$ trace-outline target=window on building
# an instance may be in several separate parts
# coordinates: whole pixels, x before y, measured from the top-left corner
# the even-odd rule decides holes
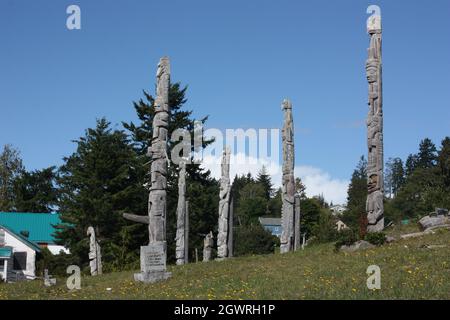
[[[14,253],[13,268],[14,270],[18,270],[18,271],[27,269],[26,267],[27,253],[25,252],[16,252]]]

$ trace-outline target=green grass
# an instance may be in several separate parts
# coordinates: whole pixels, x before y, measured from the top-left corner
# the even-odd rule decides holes
[[[169,269],[173,274],[172,278],[164,282],[149,285],[133,282],[133,272],[118,272],[95,277],[82,277],[82,290],[70,291],[65,286],[65,278],[58,279],[56,287],[46,288],[40,280],[11,284],[0,284],[0,299],[450,299],[450,231],[442,230],[435,234],[413,239],[398,241],[385,246],[349,254],[343,253],[334,253],[332,244],[312,246],[303,251],[281,255],[280,254],[234,258],[227,261],[189,264],[185,266],[170,266]],[[376,264],[381,267],[381,290],[372,291],[366,288],[366,272],[367,266]],[[422,246],[431,245],[448,245],[443,248],[427,249]]]

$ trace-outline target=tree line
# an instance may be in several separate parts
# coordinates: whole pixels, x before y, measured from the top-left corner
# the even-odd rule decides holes
[[[385,212],[386,224],[392,222],[397,223],[404,219],[415,220],[432,212],[437,208],[450,208],[450,137],[444,137],[438,149],[429,137],[424,139],[419,144],[417,153],[410,153],[405,161],[398,157],[388,159],[385,166],[384,180],[385,190]],[[367,177],[366,173],[367,161],[362,156],[352,175],[348,190],[347,207],[343,220],[350,226],[356,229],[361,227],[361,222],[365,216],[365,203],[367,195]]]
[[[153,96],[144,91],[142,99],[132,103],[138,120],[134,122],[122,122],[121,128],[113,127],[106,118],[97,119],[95,127],[86,129],[83,135],[74,141],[76,151],[63,158],[63,164],[59,167],[54,166],[40,170],[27,171],[23,164],[19,151],[10,145],[4,146],[0,156],[0,212],[32,212],[36,213],[59,212],[63,224],[55,226],[57,243],[70,249],[71,254],[53,257],[44,251],[45,264],[55,266],[71,263],[87,266],[89,245],[86,231],[89,226],[93,226],[102,247],[105,270],[121,270],[139,267],[139,247],[148,242],[147,226],[125,220],[122,216],[124,212],[146,215],[148,202],[149,159],[146,155],[153,132],[152,123],[155,112]],[[234,233],[235,255],[272,253],[279,240],[261,227],[258,218],[264,216],[280,217],[281,213],[281,189],[274,190],[270,176],[264,167],[256,177],[249,175],[234,178],[232,193],[235,216]],[[192,262],[195,248],[202,249],[204,236],[211,231],[217,233],[219,181],[213,178],[210,171],[201,168],[199,163],[187,164],[187,198],[189,202],[190,221],[189,254]],[[175,259],[176,213],[178,191],[178,165],[171,161],[168,170],[167,199],[167,226],[168,260],[172,263]],[[171,109],[169,137],[175,129],[187,129],[193,137],[194,121],[191,111],[185,109],[187,88],[176,83],[171,85],[169,92],[169,102]],[[321,208],[320,201],[311,200],[311,228],[317,222]],[[297,187],[305,200],[304,187],[298,178]],[[169,155],[178,143],[169,141]],[[203,148],[214,141],[203,138]],[[200,120],[205,124],[207,116]]]
[[[46,263],[58,267],[54,259],[87,266],[89,245],[86,231],[89,226],[93,226],[102,247],[105,270],[121,270],[139,267],[139,247],[148,242],[147,226],[125,220],[122,216],[124,212],[146,215],[148,202],[149,159],[146,155],[152,135],[152,123],[155,112],[153,96],[143,90],[143,98],[132,103],[138,120],[134,122],[122,122],[122,128],[113,127],[106,118],[97,119],[95,127],[86,129],[83,135],[74,141],[76,151],[63,158],[63,164],[59,167],[54,166],[40,170],[28,171],[23,166],[19,151],[9,145],[5,145],[0,155],[0,211],[44,213],[58,211],[63,224],[56,226],[55,236],[58,243],[70,249],[71,254],[54,257],[45,252]],[[272,253],[280,240],[262,227],[258,219],[262,217],[281,217],[281,189],[275,189],[266,168],[262,167],[256,178],[249,174],[235,177],[231,190],[235,215],[233,231],[236,255]],[[187,164],[187,197],[189,201],[190,223],[189,251],[190,260],[194,260],[194,248],[202,249],[204,236],[211,231],[217,233],[219,181],[213,178],[210,171],[201,168],[199,163]],[[334,224],[327,204],[322,197],[307,198],[301,180],[297,177],[296,188],[302,199],[302,232],[323,242],[327,237],[322,234],[333,233]],[[167,227],[168,261],[175,262],[176,211],[178,192],[178,165],[171,161],[168,169],[167,202]],[[177,83],[171,85],[169,92],[169,102],[171,109],[169,136],[175,129],[184,128],[193,134],[195,120],[191,111],[185,109],[187,88]],[[169,155],[178,142],[169,141]],[[203,149],[214,141],[203,138]],[[205,117],[200,120],[205,123],[209,117]]]
[[[86,129],[83,135],[74,141],[76,147],[73,153],[64,158],[61,166],[28,171],[24,168],[19,151],[10,145],[5,145],[0,155],[0,211],[40,213],[58,211],[63,223],[57,226],[55,236],[58,243],[70,249],[71,254],[54,257],[45,252],[46,264],[63,265],[58,259],[87,267],[89,245],[86,233],[88,226],[93,226],[102,246],[105,271],[139,268],[139,247],[148,242],[148,226],[129,222],[122,217],[123,212],[147,215],[148,187],[150,162],[146,155],[153,132],[152,123],[155,112],[153,96],[144,91],[141,99],[132,103],[138,120],[134,122],[122,122],[122,128],[113,127],[105,118],[97,119],[95,127]],[[435,207],[450,207],[450,138],[446,136],[438,150],[429,138],[420,142],[418,153],[409,155],[405,161],[399,158],[387,159],[385,175],[385,213],[387,222],[410,218],[416,218],[433,211]],[[234,253],[238,255],[272,253],[280,241],[260,225],[259,217],[281,217],[281,188],[274,188],[266,168],[262,167],[255,177],[250,174],[235,177],[231,189],[234,213]],[[358,228],[365,215],[365,204],[367,193],[366,160],[362,156],[352,175],[348,191],[347,210],[341,218],[333,215],[328,204],[322,196],[307,197],[305,187],[300,178],[296,177],[296,191],[301,197],[301,232],[311,242],[328,242],[336,240],[337,234],[335,223],[340,218],[351,228]],[[212,230],[217,235],[219,181],[213,178],[210,171],[193,162],[187,166],[187,194],[190,216],[189,259],[194,260],[194,248],[198,249],[201,255],[204,236]],[[167,237],[169,262],[175,262],[176,212],[178,192],[178,166],[171,161],[168,168],[167,203]],[[182,128],[187,130],[193,135],[195,121],[190,110],[186,110],[186,88],[176,83],[171,85],[169,92],[169,103],[172,111],[169,128],[169,137],[175,129]],[[169,141],[169,155],[178,142]],[[208,146],[213,140],[203,139],[203,148]],[[209,117],[200,119],[204,124]]]

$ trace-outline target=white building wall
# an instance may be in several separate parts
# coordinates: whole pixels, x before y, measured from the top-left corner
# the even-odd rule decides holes
[[[26,265],[26,270],[23,270],[23,273],[28,277],[35,278],[36,265],[35,267],[36,257],[36,251],[21,241],[11,234],[5,229],[5,246],[9,246],[13,248],[13,253],[18,252],[27,252]],[[12,263],[12,261],[9,262]]]

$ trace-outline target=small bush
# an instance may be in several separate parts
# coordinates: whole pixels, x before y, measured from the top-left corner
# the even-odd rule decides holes
[[[378,246],[382,246],[386,241],[386,236],[384,233],[380,232],[374,232],[372,233],[367,233],[365,237],[365,240],[374,245]]]
[[[44,269],[48,269],[50,275],[57,276],[67,276],[66,270],[68,266],[72,265],[76,265],[80,266],[80,261],[74,255],[63,253],[63,252],[54,256],[47,248],[43,248],[37,257],[36,264],[36,276],[42,276],[44,272]]]
[[[340,249],[341,246],[346,245],[348,246],[353,244],[354,243],[359,239],[353,229],[344,229],[338,233],[337,238],[338,239],[336,243],[335,242],[335,247],[336,251]]]
[[[335,223],[330,211],[326,209],[321,209],[319,217],[318,223],[312,227],[312,236],[317,239],[313,243],[324,243],[333,242],[338,240],[338,232],[336,229]],[[310,245],[313,242],[309,242]]]
[[[235,232],[234,245],[234,256],[240,256],[256,254],[269,254],[274,252],[275,245],[279,246],[279,239],[268,231],[263,228],[259,223],[255,225],[243,226],[236,228]]]

